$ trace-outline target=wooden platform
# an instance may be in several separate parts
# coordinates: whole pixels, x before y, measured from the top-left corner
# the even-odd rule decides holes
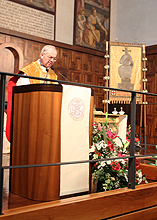
[[[142,169],[143,174],[145,174],[146,175],[148,180],[150,180],[157,181],[157,167],[155,166],[154,166],[147,164],[140,164],[139,169]]]
[[[130,189],[126,188],[99,193],[90,194],[71,198],[68,198],[50,202],[41,203],[23,198],[8,192],[8,173],[5,173],[4,185],[4,189],[3,210],[3,214],[0,219],[7,220],[61,220],[101,220],[105,219],[126,220],[141,220],[152,220],[157,219],[157,183],[155,182],[150,183],[146,184],[142,184],[136,187],[136,189]],[[142,168],[145,174],[153,172],[155,177],[156,172],[155,171],[156,167],[152,167],[144,164],[139,168]],[[5,155],[3,162],[6,166],[9,161],[9,157]]]
[[[68,220],[88,220],[106,219],[127,220],[131,220],[140,219],[144,220],[155,219],[157,218],[157,183],[150,183],[148,184],[142,184],[138,186],[134,190],[125,188],[111,191],[107,192],[98,193],[71,198],[50,202],[43,203],[19,208],[12,209],[4,211],[4,215],[0,217],[5,220],[32,220],[62,220],[60,219]]]

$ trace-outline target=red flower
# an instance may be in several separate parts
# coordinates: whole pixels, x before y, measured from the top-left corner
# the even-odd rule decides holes
[[[140,166],[140,162],[136,159],[136,169]]]
[[[117,157],[121,157],[122,156],[120,152],[119,152],[117,156]]]
[[[130,141],[130,140],[127,136],[126,139],[129,143]]]
[[[126,154],[122,154],[119,152],[117,156],[118,157],[126,157]]]
[[[117,161],[113,161],[112,163],[111,161],[111,166],[114,170],[119,171],[121,167],[119,163]]]
[[[101,130],[101,125],[99,123],[98,128],[98,130],[101,131],[102,129]]]
[[[101,153],[98,151],[94,152],[99,156],[101,156]]]
[[[95,163],[94,166],[96,168],[98,168],[98,163]]]
[[[130,134],[130,131],[127,130],[127,134],[131,135]]]
[[[139,138],[135,138],[135,142],[139,142]]]
[[[111,151],[114,151],[115,150],[114,145],[110,142],[112,141],[107,141],[108,146]]]
[[[107,131],[107,134],[110,139],[112,136],[112,135],[111,131]]]
[[[92,125],[94,126],[98,124],[98,123],[94,121]]]
[[[114,132],[113,134],[110,129],[108,132],[107,130],[107,134],[108,138],[109,138],[113,139],[117,137],[117,133]]]

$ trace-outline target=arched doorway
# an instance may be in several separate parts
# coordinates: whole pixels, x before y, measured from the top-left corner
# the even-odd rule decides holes
[[[1,56],[0,63],[0,72],[12,73],[16,73],[18,72],[19,68],[23,67],[23,54],[21,49],[16,45],[12,43],[4,43],[0,45],[0,58]],[[3,142],[3,153],[9,153],[10,151],[10,144],[6,138],[5,129],[6,131],[6,112],[4,112],[4,125]],[[10,78],[10,76],[6,76],[6,82],[5,99],[6,104],[8,100],[8,82]],[[1,75],[0,77],[1,79]]]
[[[3,59],[0,59],[0,70],[1,72],[12,73],[17,73],[20,68],[23,67],[23,60],[24,60],[22,51],[16,44],[12,43],[4,43],[0,45],[0,57]],[[8,99],[7,95],[8,87],[8,82],[10,78],[10,76],[6,76],[6,86],[5,99],[6,103]]]

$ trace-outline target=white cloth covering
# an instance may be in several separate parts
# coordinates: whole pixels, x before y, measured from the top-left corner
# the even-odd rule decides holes
[[[10,153],[10,142],[7,140],[6,135],[6,125],[7,115],[4,111],[4,120],[3,135],[3,153]]]
[[[91,89],[82,87],[75,86],[63,85],[62,111],[61,112],[61,162],[67,162],[78,161],[89,160],[89,115],[90,109]],[[89,191],[89,163],[79,163],[81,164],[67,165],[62,165],[61,168],[60,192],[60,196],[82,192]]]
[[[17,86],[26,85],[30,84],[30,82],[29,78],[20,77],[17,82],[16,84]],[[26,75],[25,73],[24,75]]]

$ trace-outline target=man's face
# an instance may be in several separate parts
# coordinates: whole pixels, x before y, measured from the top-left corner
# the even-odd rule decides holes
[[[57,50],[56,52],[55,48],[50,48],[48,49],[43,53],[40,54],[41,63],[47,68],[51,67],[54,63],[56,60],[57,54]]]

